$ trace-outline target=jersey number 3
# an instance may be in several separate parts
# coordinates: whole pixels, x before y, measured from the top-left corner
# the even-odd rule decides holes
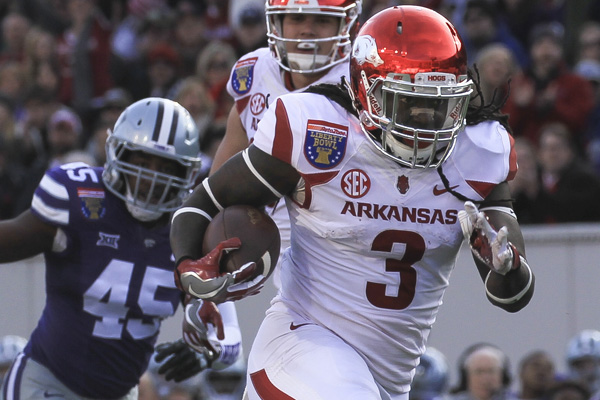
[[[404,254],[401,259],[390,258],[386,258],[385,263],[385,268],[387,272],[397,272],[400,276],[400,285],[396,296],[390,296],[386,294],[386,284],[370,282],[366,283],[366,296],[369,302],[375,307],[396,310],[406,309],[410,304],[415,296],[416,280],[417,276],[416,271],[412,265],[422,259],[425,251],[425,242],[421,235],[411,231],[387,230],[378,234],[373,241],[371,248],[372,251],[385,252],[391,253],[393,249],[394,244],[405,244],[405,249]]]

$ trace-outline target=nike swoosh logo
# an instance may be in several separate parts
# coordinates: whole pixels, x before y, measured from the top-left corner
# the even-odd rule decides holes
[[[293,322],[291,323],[290,324],[290,330],[295,330],[301,327],[306,325],[310,325],[312,323],[305,323],[297,325],[296,326]]]
[[[448,189],[445,188],[439,189],[436,184],[433,189],[433,194],[434,196],[438,196],[447,192],[448,192]],[[457,185],[449,187],[450,190],[453,190],[459,186],[460,185]]]

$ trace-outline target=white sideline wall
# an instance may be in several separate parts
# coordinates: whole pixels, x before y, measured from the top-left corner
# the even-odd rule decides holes
[[[463,349],[477,341],[488,341],[500,346],[510,357],[513,377],[515,382],[519,360],[530,351],[540,349],[547,351],[553,356],[559,372],[565,372],[564,356],[567,341],[581,329],[590,328],[600,329],[600,224],[569,224],[554,226],[527,226],[523,228],[529,262],[536,276],[536,291],[531,303],[519,313],[510,314],[492,306],[485,298],[483,286],[467,247],[463,246],[436,322],[430,335],[429,344],[441,350],[447,356],[451,370],[451,385],[456,384],[457,374],[456,361]],[[0,335],[15,334],[27,337],[34,328],[41,313],[45,301],[43,257],[39,256],[19,263],[0,264]],[[244,351],[247,355],[256,332],[275,289],[268,285],[260,294],[237,303],[239,319],[243,336]],[[178,338],[180,334],[181,309],[176,316],[164,321],[159,341],[166,341]]]

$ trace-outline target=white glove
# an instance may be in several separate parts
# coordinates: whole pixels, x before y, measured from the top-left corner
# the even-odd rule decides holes
[[[515,256],[515,252],[512,244],[507,240],[508,232],[508,228],[502,227],[498,232],[490,225],[486,216],[483,212],[478,211],[474,203],[467,201],[464,206],[465,210],[459,211],[458,216],[465,239],[468,241],[474,255],[488,266],[492,270],[503,276],[519,264],[514,262]]]
[[[218,357],[221,352],[221,347],[218,342],[209,339],[209,329],[208,324],[214,325],[220,340],[224,338],[222,321],[221,316],[215,304],[211,302],[196,299],[187,304],[184,311],[183,332],[183,338],[186,343],[198,353],[205,354],[210,362]]]

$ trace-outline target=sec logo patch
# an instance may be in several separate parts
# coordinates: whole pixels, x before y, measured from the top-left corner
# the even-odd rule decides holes
[[[253,115],[258,115],[262,113],[265,109],[266,107],[266,97],[261,93],[256,93],[250,97],[250,110]]]
[[[344,173],[341,180],[341,186],[342,190],[348,197],[353,198],[359,198],[365,196],[368,192],[370,190],[371,184],[369,176],[363,171],[359,169],[353,169]]]

